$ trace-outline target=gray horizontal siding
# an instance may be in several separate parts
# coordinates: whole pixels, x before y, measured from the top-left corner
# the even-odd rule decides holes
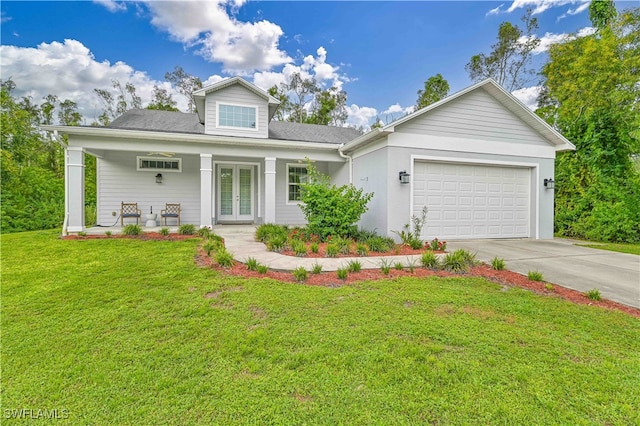
[[[181,223],[191,223],[199,226],[200,216],[200,173],[199,156],[175,156],[182,158],[182,173],[162,172],[163,178],[163,184],[154,183],[157,171],[137,171],[135,153],[111,153],[107,152],[103,158],[98,160],[98,224],[104,226],[112,226],[120,212],[120,202],[137,202],[143,214],[149,213],[151,206],[154,212],[159,214],[165,203],[180,203],[182,211],[181,218]],[[134,222],[126,219],[125,224]],[[111,215],[115,210],[116,216]],[[145,155],[145,152],[136,155]]]
[[[276,163],[276,221],[278,224],[293,225],[303,225],[307,222],[298,204],[287,204],[288,184],[286,164],[296,164],[296,160],[282,160],[278,159]],[[328,171],[328,167],[327,163],[314,163],[314,166],[322,173],[326,174]]]
[[[268,106],[267,101],[254,93],[239,85],[234,85],[206,95],[205,118],[205,133],[219,135],[264,138],[268,138]],[[237,129],[221,129],[216,127],[217,119],[216,102],[227,102],[231,104],[237,104],[258,107],[258,115],[257,119],[258,131]]]
[[[477,139],[492,141],[510,142],[546,145],[541,136],[484,90],[477,90],[425,114],[398,126],[397,132],[430,135]]]

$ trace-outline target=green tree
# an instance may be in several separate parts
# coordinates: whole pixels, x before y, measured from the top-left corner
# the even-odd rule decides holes
[[[450,88],[448,81],[439,73],[430,77],[428,80],[424,82],[424,88],[417,91],[418,97],[415,108],[417,110],[432,104],[444,98],[448,95]]]
[[[177,103],[172,97],[172,96],[166,89],[162,88],[155,84],[154,87],[151,103],[145,108],[151,110],[178,111],[180,110],[176,107]]]
[[[640,237],[640,178],[633,162],[640,153],[640,115],[638,108],[640,89],[638,74],[640,67],[640,7],[623,13],[608,24],[601,26],[596,34],[551,46],[548,63],[543,67],[544,89],[539,101],[539,114],[576,144],[576,152],[558,153],[556,164],[556,230],[563,235],[600,240],[638,242]],[[592,14],[595,26],[604,21]]]
[[[203,87],[203,83],[200,78],[189,74],[180,66],[175,66],[174,71],[165,73],[165,80],[173,84],[181,94],[187,98],[188,102],[188,112],[195,112],[195,99],[192,93]]]
[[[128,82],[123,85],[119,80],[112,80],[112,87],[116,92],[115,96],[110,90],[96,88],[94,91],[103,105],[103,111],[98,118],[98,124],[106,126],[113,120],[131,109],[141,109],[141,99],[136,93],[136,89],[133,84]]]
[[[522,19],[524,26],[524,30],[509,22],[503,22],[499,27],[498,31],[497,42],[491,46],[491,52],[487,54],[482,53],[472,56],[469,62],[464,66],[472,81],[480,81],[490,77],[509,91],[513,91],[523,87],[529,80],[535,71],[529,68],[534,49],[539,45],[540,41],[534,34],[538,27],[537,19],[532,17],[532,12],[529,8]]]
[[[309,114],[305,122],[313,124],[341,126],[345,123],[348,116],[346,108],[346,102],[347,96],[345,91],[341,91],[334,87],[329,89],[316,91]]]
[[[613,0],[593,0],[589,6],[589,13],[590,19],[595,27],[599,30],[609,27],[615,20],[617,13]]]

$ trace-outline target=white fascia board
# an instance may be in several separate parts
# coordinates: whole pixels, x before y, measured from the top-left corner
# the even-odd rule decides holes
[[[345,152],[352,152],[362,145],[369,143],[388,135],[394,132],[393,128],[388,129],[384,128],[377,128],[339,147],[339,151],[344,153]]]
[[[249,90],[266,99],[269,104],[279,105],[280,101],[273,97],[266,91],[243,79],[243,78],[237,76],[231,78],[225,79],[213,84],[193,92],[194,97],[203,97],[210,93],[236,84],[240,84]]]
[[[108,138],[150,140],[168,142],[183,142],[209,144],[244,146],[251,146],[300,149],[307,149],[337,151],[339,145],[335,144],[312,142],[306,142],[291,140],[283,140],[237,137],[225,137],[202,134],[178,133],[132,130],[97,127],[59,126],[53,126],[48,125],[40,127],[44,130],[51,131],[57,131],[60,133],[69,135]]]
[[[554,159],[556,150],[551,146],[523,144],[518,144],[510,142],[501,142],[439,136],[428,136],[397,133],[388,138],[388,146],[416,149],[471,153],[537,158],[543,158]]]

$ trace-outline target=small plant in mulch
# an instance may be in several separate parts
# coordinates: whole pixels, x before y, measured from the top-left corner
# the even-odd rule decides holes
[[[342,280],[346,280],[348,276],[348,272],[347,268],[342,267],[342,268],[337,269],[336,273],[338,278]]]
[[[308,277],[308,271],[302,266],[300,266],[292,271],[293,276],[296,281],[299,282],[305,282]]]
[[[420,259],[422,266],[429,269],[436,270],[440,268],[440,262],[439,257],[435,255],[436,254],[431,251],[427,251],[422,254]]]
[[[599,290],[597,289],[591,289],[585,293],[585,295],[588,299],[596,301],[600,301],[601,299],[601,295]]]
[[[506,268],[506,264],[504,260],[505,259],[499,258],[496,255],[491,261],[491,265],[492,269],[497,270],[503,270]]]
[[[414,273],[417,264],[417,260],[415,259],[407,259],[407,268],[410,273]]]
[[[322,266],[320,263],[316,262],[312,267],[311,272],[314,274],[320,274],[322,271]]]
[[[112,232],[110,231],[106,231],[105,234],[107,238],[108,236],[108,238],[112,236]]]
[[[263,265],[261,264],[257,266],[257,272],[261,274],[266,274],[269,270],[269,268],[265,265]]]
[[[550,292],[554,291],[554,286],[550,283],[545,283],[545,289],[548,291],[552,291]]]
[[[178,229],[178,233],[181,235],[193,235],[197,232],[196,231],[195,225],[191,224],[181,224]]]
[[[332,243],[326,246],[326,256],[329,257],[337,257],[340,251],[338,246]]]
[[[319,251],[319,244],[316,242],[312,242],[310,245],[310,249],[312,253],[317,254]]]
[[[132,236],[137,236],[142,234],[142,229],[140,225],[136,224],[128,224],[123,228],[122,233],[123,235]]]
[[[199,229],[198,228],[197,235],[203,238],[208,238],[212,231],[211,230],[211,229],[205,226]]]
[[[270,237],[266,244],[269,251],[280,253],[281,252],[286,248],[286,241],[287,241],[285,236],[277,235]]]
[[[168,228],[166,227],[164,227],[160,229],[159,232],[162,236],[169,236],[170,232]]]
[[[399,262],[395,262],[393,266],[395,270],[401,271],[404,270],[404,266],[401,262],[397,261]]]
[[[219,242],[213,240],[209,240],[205,242],[203,246],[203,250],[207,253],[208,256],[211,256],[211,253],[217,252],[220,249],[225,247]]]
[[[429,249],[435,251],[445,251],[447,246],[447,245],[446,241],[441,241],[437,238],[432,239],[428,244]]]
[[[301,257],[303,257],[307,255],[307,247],[305,243],[299,240],[293,240],[291,244],[291,248],[294,252],[296,256]]]
[[[527,274],[527,278],[532,281],[542,281],[544,280],[543,273],[539,271],[529,271]]]
[[[349,262],[347,266],[348,271],[354,273],[360,272],[361,268],[362,270],[362,265],[360,261],[356,260],[353,260]]]
[[[390,272],[392,266],[390,262],[386,259],[381,259],[380,266],[381,272],[386,275],[388,275]]]
[[[366,244],[362,243],[357,243],[356,246],[356,253],[361,256],[367,256],[369,251],[369,250]]]
[[[248,270],[253,271],[257,271],[258,265],[259,267],[259,263],[256,258],[250,257],[248,258],[247,258],[245,263]]]
[[[442,265],[445,270],[456,273],[467,273],[471,268],[477,264],[476,255],[468,251],[463,249],[459,249],[451,253],[447,253],[442,261]]]
[[[234,257],[233,254],[228,251],[224,246],[219,249],[215,251],[214,258],[215,262],[222,267],[229,267],[233,266]]]
[[[82,237],[86,237],[87,235],[87,233],[83,231],[79,232],[78,231],[78,236]]]

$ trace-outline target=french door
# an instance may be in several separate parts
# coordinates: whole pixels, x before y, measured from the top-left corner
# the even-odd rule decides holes
[[[254,170],[253,166],[247,165],[219,165],[217,178],[218,186],[217,190],[218,196],[218,221],[254,221]]]

